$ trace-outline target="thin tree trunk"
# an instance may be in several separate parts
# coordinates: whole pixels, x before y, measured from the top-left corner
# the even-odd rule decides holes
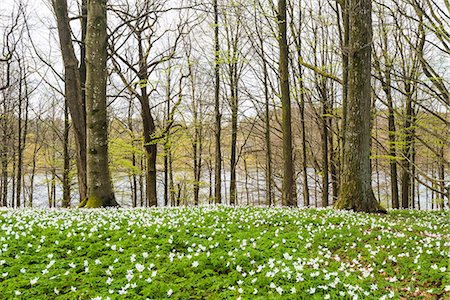
[[[8,168],[7,151],[4,151],[2,157],[2,205],[3,207],[7,207],[8,205],[8,199],[7,201],[8,193]]]
[[[342,51],[342,120],[341,131],[342,133],[340,137],[341,139],[341,149],[340,170],[339,174],[342,175],[343,170],[346,136],[348,117],[348,106],[349,98],[348,100],[349,70],[349,57],[350,33],[350,0],[343,0],[339,3],[341,3],[342,17],[343,18],[342,39],[341,45]]]
[[[236,72],[237,66],[233,56],[233,66],[230,72],[230,78],[231,82],[230,86],[231,94],[231,145],[230,170],[230,205],[235,205],[237,196],[236,185],[236,178],[237,156],[237,132],[238,122],[237,118],[238,110],[238,80]],[[233,53],[235,53],[236,49],[233,49]]]
[[[335,149],[334,144],[333,127],[334,129],[333,123],[331,118],[328,118],[329,138],[328,147],[330,150],[329,156],[330,168],[330,175],[332,187],[332,203],[336,202],[338,198],[339,190],[338,165],[339,157],[339,153],[338,149]],[[330,110],[333,110],[333,101],[331,104]]]
[[[25,93],[23,93],[23,87],[22,89],[23,84],[26,85],[26,78],[24,78],[23,70],[23,66],[21,64],[19,59],[19,77],[20,75],[19,84],[19,93],[18,98],[19,96],[18,111],[18,135],[17,140],[18,144],[17,149],[18,149],[17,158],[17,172],[16,183],[17,181],[16,188],[16,207],[20,208],[21,204],[22,177],[23,177],[22,173],[23,169],[23,153],[25,145],[25,139],[27,139],[23,136],[27,134],[25,129],[23,133],[22,122],[22,107],[24,98],[28,97],[26,88]]]
[[[129,102],[128,111],[128,115],[127,119],[129,132],[130,132],[132,151],[131,155],[132,169],[131,177],[130,179],[131,185],[132,207],[137,207],[137,178],[136,174],[137,164],[135,149],[135,138],[134,134],[133,113],[133,107],[132,98],[130,95]]]
[[[279,51],[279,67],[282,110],[282,124],[283,146],[283,172],[282,195],[282,204],[286,206],[297,206],[296,189],[294,175],[292,134],[291,125],[291,111],[288,64],[289,58],[287,39],[286,5],[286,0],[278,0],[278,13],[277,17],[278,23],[278,35]]]
[[[169,158],[171,154],[171,141],[170,136],[171,138],[170,130],[168,130],[165,135],[164,144],[164,206],[169,206],[170,202],[169,176]],[[171,65],[169,64],[167,71],[166,101],[166,128],[170,122],[171,116],[170,118],[171,112],[171,72]]]
[[[272,166],[272,149],[271,136],[270,113],[270,108],[269,89],[268,76],[267,63],[265,59],[264,41],[262,37],[260,37],[260,42],[263,72],[264,97],[265,97],[265,135],[265,156],[266,170],[265,174],[266,196],[266,205],[271,206],[273,203],[273,186],[272,179],[273,175]]]
[[[203,116],[201,112],[201,105],[195,97],[195,83],[194,78],[191,70],[191,95],[193,103],[193,114],[194,136],[194,140],[192,145],[193,149],[193,161],[194,171],[193,169],[194,181],[193,189],[194,195],[194,204],[198,206],[199,200],[199,196],[201,176],[202,152],[202,122]]]
[[[439,188],[441,193],[439,198],[441,199],[440,204],[440,208],[443,209],[445,208],[445,199],[447,195],[447,200],[450,201],[450,200],[449,195],[450,191],[446,193],[445,180],[445,169],[444,148],[444,144],[440,147],[438,163],[439,184]],[[450,186],[446,188],[450,190]]]
[[[139,175],[139,188],[140,206],[142,207],[147,206],[147,204],[144,197],[145,191],[144,180],[142,172],[144,171],[144,159],[143,155],[140,155],[140,169],[141,171]]]
[[[63,191],[62,208],[66,208],[70,206],[70,175],[69,177],[70,167],[69,139],[70,125],[68,107],[67,103],[67,99],[65,97],[64,116],[64,122],[63,145],[63,154],[64,158],[63,169],[63,178],[62,183],[63,187]]]
[[[321,142],[322,150],[322,168],[321,172],[322,178],[322,207],[327,207],[329,204],[329,164],[328,157],[329,153],[328,140],[328,101],[326,93],[326,86],[325,81],[322,77],[322,81],[320,85],[320,90],[322,101],[322,119],[321,117],[322,125],[322,130],[321,134],[322,144]]]
[[[143,125],[144,145],[146,156],[146,196],[148,204],[151,207],[157,206],[157,188],[156,184],[157,180],[156,164],[157,152],[157,146],[156,141],[152,139],[152,136],[156,130],[154,119],[152,115],[149,100],[149,96],[147,88],[147,84],[140,84],[140,95],[138,98],[141,104]],[[147,83],[149,79],[148,66],[146,59],[146,53],[144,53],[143,44],[143,39],[139,31],[138,36],[139,73],[139,78],[140,82]]]
[[[87,175],[86,137],[86,117],[85,102],[82,76],[84,73],[83,68],[78,69],[78,63],[72,43],[71,29],[70,27],[66,0],[53,0],[53,6],[56,17],[60,44],[65,70],[65,93],[74,129],[77,154],[77,170],[80,201],[86,198],[87,194]],[[84,62],[84,45],[81,52],[81,61]],[[83,63],[79,66],[82,67]]]
[[[412,123],[413,125],[412,117],[413,113],[412,102],[412,97],[411,92],[410,85],[408,82],[405,89],[407,94],[406,103],[405,121],[403,126],[404,134],[402,154],[403,158],[402,162],[401,179],[401,190],[402,208],[405,209],[409,208],[411,199],[411,176],[410,172],[411,168],[411,163],[410,163],[412,147],[411,147],[413,138],[412,131]]]
[[[214,193],[215,203],[222,204],[221,190],[222,186],[221,173],[222,168],[221,145],[221,120],[219,92],[220,86],[220,69],[220,58],[219,54],[220,49],[219,40],[219,26],[218,22],[219,18],[217,0],[214,0],[214,32],[215,66],[214,70],[215,76],[215,177],[215,184]]]
[[[386,78],[387,79],[385,92],[387,97],[388,110],[388,114],[389,148],[389,154],[390,158],[389,161],[390,167],[391,187],[392,207],[398,210],[399,206],[399,198],[397,169],[397,165],[396,156],[397,156],[396,149],[396,131],[394,110],[392,96],[390,86],[390,73]]]

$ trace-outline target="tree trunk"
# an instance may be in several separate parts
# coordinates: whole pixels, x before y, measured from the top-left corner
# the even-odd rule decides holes
[[[8,152],[4,151],[2,157],[2,184],[1,182],[2,190],[2,195],[1,203],[3,207],[7,207],[8,205],[7,201],[8,191],[8,168],[7,153]]]
[[[445,178],[445,167],[444,148],[444,144],[441,145],[439,150],[438,165],[438,174],[440,194],[439,199],[441,199],[440,203],[439,204],[441,209],[445,209],[445,199],[447,196],[448,205],[450,205],[450,187],[447,187],[448,191],[446,193]]]
[[[135,146],[134,124],[133,123],[133,104],[132,97],[129,97],[129,103],[128,109],[127,124],[130,134],[132,150],[131,156],[132,168],[132,172],[130,177],[132,202],[132,207],[137,207],[137,175],[136,177],[137,164]]]
[[[62,208],[66,208],[70,206],[70,175],[69,177],[70,167],[69,138],[70,124],[69,119],[69,115],[67,103],[67,99],[65,99],[64,114],[64,122],[63,145],[63,154],[64,158],[63,171],[63,178],[62,183],[63,187],[63,191]]]
[[[302,148],[302,170],[303,192],[303,203],[305,207],[310,206],[310,194],[308,182],[307,163],[307,149],[306,132],[305,109],[305,96],[303,72],[303,67],[300,62],[302,59],[302,45],[301,30],[299,29],[297,41],[298,68],[299,72],[299,86],[300,96],[299,94],[300,101],[298,102],[300,117],[300,128]],[[299,22],[301,27],[302,18],[301,9],[299,9]]]
[[[264,121],[265,126],[264,130],[265,154],[265,203],[268,207],[273,204],[273,184],[272,177],[273,179],[272,162],[272,151],[271,136],[270,113],[269,83],[269,77],[266,57],[264,43],[264,39],[260,31],[259,25],[256,29],[258,36],[260,44],[261,57],[261,61],[263,70],[263,76],[264,98],[265,102],[264,103],[265,112]],[[260,23],[257,19],[255,22]],[[259,202],[259,196],[258,199]]]
[[[329,115],[328,106],[328,101],[327,96],[325,79],[322,77],[319,90],[321,95],[322,107],[322,119],[321,117],[322,125],[321,123],[322,129],[321,135],[322,143],[321,142],[322,150],[322,168],[321,172],[322,178],[322,207],[327,207],[329,204],[329,166],[328,153],[329,149],[328,144],[329,140],[328,135],[328,113]]]
[[[146,196],[149,207],[157,207],[157,184],[156,186],[157,178],[156,166],[157,150],[157,143],[152,138],[156,130],[154,119],[152,115],[149,100],[149,96],[147,88],[147,84],[149,79],[147,59],[147,55],[144,51],[143,46],[143,41],[140,31],[137,38],[138,42],[139,70],[138,74],[140,82],[140,94],[138,98],[141,105],[141,110],[143,124],[144,146],[146,157],[146,175],[145,179],[146,183]]]
[[[405,87],[405,91],[407,95],[406,101],[406,105],[405,120],[403,128],[403,137],[404,135],[402,154],[403,158],[402,162],[401,179],[401,195],[402,209],[408,209],[411,201],[411,176],[410,172],[411,166],[410,159],[411,161],[412,141],[413,137],[412,130],[413,117],[412,98],[410,85],[408,82]]]
[[[220,204],[222,203],[221,190],[222,181],[221,180],[222,159],[221,154],[221,120],[219,92],[220,86],[220,69],[220,58],[219,54],[220,49],[219,40],[218,7],[217,0],[214,0],[214,47],[215,66],[214,70],[215,76],[215,177],[215,184],[214,193],[215,203]]]
[[[25,141],[26,129],[23,133],[22,122],[22,107],[24,98],[28,97],[26,89],[24,95],[22,86],[27,83],[23,73],[23,67],[19,59],[19,93],[18,98],[19,96],[18,102],[19,100],[18,107],[18,135],[17,140],[18,144],[17,149],[18,149],[17,158],[17,173],[16,180],[17,184],[16,185],[16,206],[18,209],[21,205],[21,198],[22,180],[23,174],[22,176],[23,166],[23,153],[25,145]]]
[[[106,66],[107,54],[107,41],[106,0],[90,0],[88,4],[88,12],[86,41],[86,90],[87,112],[87,164],[88,196],[87,200],[80,203],[80,207],[95,208],[95,207],[118,206],[113,192],[108,162],[108,140],[106,94],[107,72]]]
[[[342,175],[343,170],[345,146],[345,140],[347,128],[348,116],[348,102],[349,68],[349,54],[348,52],[350,40],[350,10],[349,6],[351,0],[342,0],[341,5],[343,22],[342,39],[341,45],[342,51],[342,111],[341,140],[340,166],[340,170],[339,174]]]
[[[144,145],[146,156],[146,175],[145,179],[146,183],[146,193],[148,205],[151,207],[156,207],[157,205],[156,169],[157,147],[156,143],[152,140],[152,136],[155,132],[156,128],[153,117],[151,114],[147,92],[143,92],[141,100],[142,112],[143,123]]]
[[[83,87],[83,82],[80,76],[85,72],[78,68],[78,63],[73,46],[72,41],[71,31],[67,9],[67,4],[66,0],[53,0],[53,6],[56,17],[61,51],[64,64],[65,74],[65,94],[74,128],[77,156],[77,170],[80,201],[86,198],[87,194],[87,169],[86,140],[86,118],[85,103]],[[81,56],[84,62],[84,47],[82,47]],[[81,63],[80,67],[84,66]]]
[[[279,67],[282,110],[282,125],[283,147],[283,172],[282,195],[282,204],[286,206],[297,206],[296,189],[294,179],[293,150],[291,124],[291,106],[290,99],[289,76],[288,62],[289,58],[287,40],[286,6],[286,0],[279,0],[278,5],[278,13],[277,17],[278,21],[278,35],[279,51]]]
[[[171,154],[171,133],[169,128],[164,136],[164,206],[169,206],[171,201],[170,200],[169,177],[169,161]],[[166,72],[167,72],[166,100],[166,116],[165,125],[167,129],[170,125],[171,119],[171,67],[170,62]]]
[[[273,174],[272,167],[272,154],[271,133],[270,116],[269,95],[267,63],[263,59],[264,84],[265,106],[265,145],[266,149],[265,154],[266,162],[265,182],[266,188],[266,205],[271,206],[273,203],[273,195],[272,172]],[[261,47],[263,43],[261,40]]]
[[[349,9],[350,13],[349,20],[350,28],[349,51],[350,51],[348,81],[348,121],[345,131],[344,161],[339,197],[334,207],[338,209],[350,209],[355,211],[372,212],[385,212],[375,198],[371,183],[370,150],[371,128],[370,120],[371,98],[371,65],[372,33],[371,0],[351,0]]]
[[[230,169],[230,205],[235,205],[237,196],[236,183],[237,152],[237,145],[238,115],[238,85],[237,66],[235,62],[236,59],[233,55],[232,62],[232,67],[230,71],[230,82],[231,112],[231,146]],[[236,49],[233,49],[233,54],[235,53]]]
[[[191,95],[193,103],[193,118],[194,134],[192,146],[193,150],[193,167],[194,183],[193,187],[194,199],[194,204],[197,205],[199,204],[199,196],[201,176],[202,162],[202,148],[203,140],[202,123],[203,117],[201,105],[200,101],[196,99],[196,95],[194,75],[192,74],[192,70],[190,70],[191,76]]]

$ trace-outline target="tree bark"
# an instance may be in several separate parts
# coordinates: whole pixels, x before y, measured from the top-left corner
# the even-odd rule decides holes
[[[339,197],[334,207],[338,209],[350,209],[355,211],[372,212],[385,212],[375,198],[371,183],[370,150],[371,128],[371,117],[370,113],[371,107],[371,65],[372,31],[371,0],[351,0],[349,10],[349,23],[350,27],[349,46],[350,55],[349,59],[348,88],[348,121],[345,133],[345,145],[343,161],[344,162]]]
[[[279,0],[278,5],[278,13],[277,17],[278,21],[278,27],[279,59],[279,68],[282,110],[282,125],[283,147],[283,171],[282,194],[282,204],[286,206],[297,206],[296,189],[294,179],[293,150],[292,141],[291,118],[290,87],[289,89],[289,73],[288,64],[289,58],[287,40],[286,4],[286,0]]]
[[[233,53],[231,60],[230,67],[230,80],[231,120],[231,146],[230,169],[230,205],[235,205],[237,196],[236,183],[237,152],[237,141],[238,119],[238,85],[237,66],[235,54],[237,49],[233,47],[232,53]]]
[[[83,84],[81,77],[83,73],[83,68],[78,69],[78,61],[76,57],[72,42],[71,31],[67,9],[67,4],[66,0],[53,0],[53,7],[57,21],[58,33],[65,72],[64,76],[65,80],[65,95],[69,108],[70,115],[72,120],[74,129],[77,155],[77,170],[80,201],[86,198],[87,194],[86,145],[86,117],[84,93],[82,88]],[[82,47],[81,60],[84,61],[84,47]],[[84,66],[81,63],[80,67]]]
[[[265,110],[265,143],[266,151],[265,149],[266,167],[265,177],[266,193],[266,205],[271,206],[273,203],[273,198],[272,169],[272,153],[271,134],[270,115],[270,111],[268,77],[267,63],[264,58],[264,50],[263,46],[264,42],[261,38],[261,51],[263,59],[262,58],[264,80],[263,84],[264,84]]]
[[[70,206],[70,175],[69,177],[70,167],[69,138],[70,124],[69,119],[69,115],[67,103],[67,99],[65,99],[64,114],[64,122],[63,145],[63,154],[64,158],[63,171],[63,180],[62,178],[63,191],[62,208],[66,208]]]
[[[23,73],[23,67],[19,59],[19,77],[20,75],[19,81],[18,118],[18,135],[17,140],[18,144],[17,148],[18,152],[17,155],[17,159],[16,194],[15,193],[16,199],[16,206],[18,209],[21,205],[22,178],[23,176],[23,154],[25,146],[26,134],[26,128],[22,128],[22,109],[23,101],[28,98],[27,89],[23,93],[23,85],[26,85],[26,79]]]
[[[220,69],[220,58],[219,54],[220,49],[219,40],[218,7],[217,0],[214,0],[214,45],[215,53],[214,51],[215,65],[214,69],[215,77],[215,143],[215,184],[214,193],[215,203],[220,204],[222,203],[221,190],[222,181],[221,180],[222,159],[221,154],[221,120],[219,92],[220,86]]]
[[[87,112],[87,164],[88,196],[87,200],[80,203],[80,207],[95,208],[95,207],[118,206],[113,192],[108,162],[108,142],[106,94],[107,72],[106,68],[107,52],[107,27],[106,0],[89,0],[88,5],[87,30],[85,44],[86,42],[86,90]]]
[[[326,90],[326,83],[324,78],[320,78],[319,91],[321,95],[322,109],[322,113],[321,124],[322,128],[321,135],[322,143],[321,141],[322,159],[322,168],[321,172],[322,178],[322,207],[327,207],[329,204],[329,163],[328,154],[329,148],[328,144],[329,140],[328,121],[328,113],[329,115],[328,106],[328,96]]]

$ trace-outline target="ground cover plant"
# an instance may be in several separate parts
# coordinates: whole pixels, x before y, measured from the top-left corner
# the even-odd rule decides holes
[[[0,299],[113,299],[134,298],[213,299],[375,299],[449,298],[450,289],[449,263],[450,253],[449,211],[391,211],[386,215],[374,215],[324,209],[252,208],[211,207],[206,206],[186,208],[72,210],[0,209]]]

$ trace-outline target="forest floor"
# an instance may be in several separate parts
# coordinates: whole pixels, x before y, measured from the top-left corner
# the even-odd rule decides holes
[[[0,299],[159,299],[163,298],[184,299],[418,299],[450,299],[450,211],[391,211],[386,215],[374,215],[324,209],[252,208],[213,207],[205,206],[187,208],[70,210],[0,209]]]

